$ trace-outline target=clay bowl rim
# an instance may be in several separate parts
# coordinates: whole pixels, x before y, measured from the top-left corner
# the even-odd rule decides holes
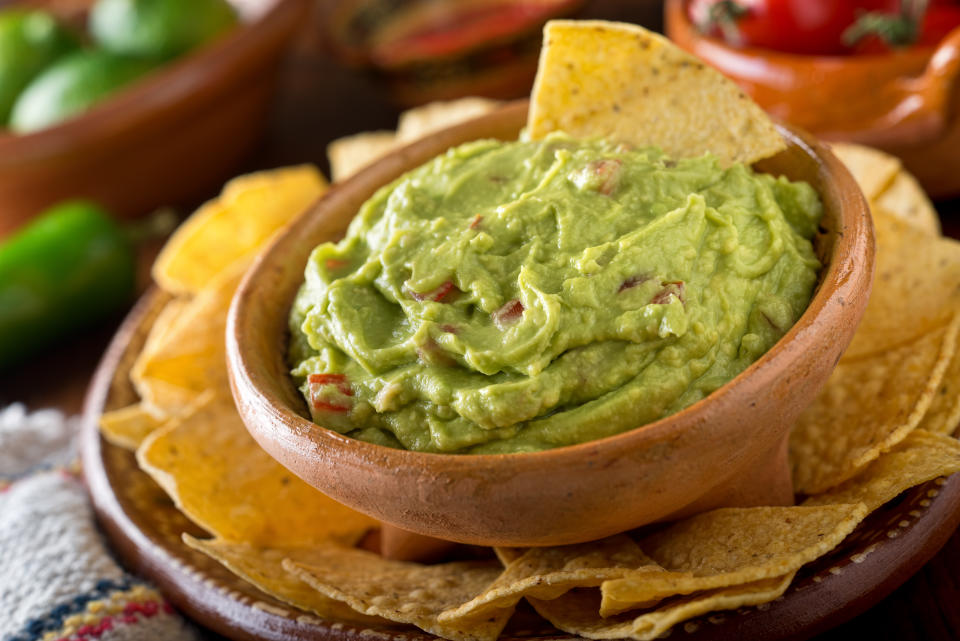
[[[296,23],[289,18],[305,7],[305,0],[265,0],[252,16],[245,16],[240,12],[240,22],[234,29],[206,45],[149,73],[139,80],[81,114],[56,125],[31,133],[19,134],[0,127],[0,167],[21,167],[84,148],[99,145],[125,132],[141,128],[169,116],[168,112],[178,105],[202,103],[221,89],[216,83],[210,82],[210,78],[229,78],[240,75],[263,53],[259,43],[281,36],[289,30],[287,25]]]
[[[703,399],[677,413],[605,438],[540,451],[503,454],[461,454],[435,453],[391,448],[351,438],[312,422],[273,393],[268,378],[250,367],[243,333],[254,291],[261,276],[269,272],[271,263],[284,260],[283,246],[298,235],[301,226],[344,186],[363,182],[380,167],[394,162],[407,151],[429,143],[436,136],[452,137],[471,130],[475,123],[518,111],[528,112],[528,100],[517,100],[494,112],[444,130],[392,152],[341,183],[333,185],[327,193],[300,215],[261,252],[243,278],[232,300],[226,327],[227,360],[231,386],[240,413],[246,424],[251,414],[268,415],[274,424],[281,423],[289,432],[300,435],[307,434],[318,448],[338,448],[342,454],[377,467],[413,466],[459,477],[508,466],[518,474],[526,469],[537,469],[549,463],[558,465],[579,460],[598,450],[618,451],[643,447],[646,443],[662,440],[679,427],[695,424],[697,416],[708,416],[712,404],[721,405],[725,397],[735,393],[752,377],[770,368],[789,372],[795,362],[803,358],[805,351],[788,349],[799,336],[809,334],[822,318],[825,323],[842,287],[865,270],[869,271],[863,286],[869,294],[874,266],[874,233],[868,207],[856,182],[846,168],[829,150],[809,135],[778,124],[778,129],[785,138],[819,161],[821,173],[842,185],[839,194],[853,190],[863,206],[841,208],[839,231],[833,231],[832,261],[822,267],[813,297],[801,317],[779,341],[745,370]],[[282,360],[282,371],[289,371],[284,353],[276,353],[267,360]],[[266,437],[247,426],[255,437],[279,440],[275,432]],[[297,399],[299,394],[288,374],[285,380]],[[292,303],[292,298],[283,308],[284,326]],[[867,256],[866,264],[857,263],[858,252]],[[239,390],[251,390],[247,396]]]
[[[685,10],[691,0],[666,0],[664,8],[664,28],[671,41],[676,37],[676,28],[682,28],[684,36],[688,36],[693,41],[705,42],[729,55],[750,59],[762,58],[769,64],[779,67],[786,66],[795,67],[800,66],[829,64],[857,69],[882,65],[893,55],[903,59],[912,58],[918,62],[930,60],[940,44],[932,45],[916,46],[890,53],[871,53],[851,55],[829,54],[801,54],[760,47],[736,47],[719,38],[701,33],[693,24]]]

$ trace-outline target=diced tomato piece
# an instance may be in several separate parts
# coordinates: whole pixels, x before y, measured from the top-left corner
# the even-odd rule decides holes
[[[601,182],[598,188],[599,192],[605,195],[610,195],[615,190],[619,183],[622,165],[622,161],[618,159],[602,159],[591,163],[591,169],[596,173],[598,178]]]
[[[578,189],[594,191],[607,195],[611,195],[616,190],[621,178],[623,161],[617,158],[605,158],[596,160],[574,169],[569,173],[568,178]]]
[[[448,297],[459,291],[451,281],[446,281],[432,293],[431,299],[437,302],[443,302]]]
[[[639,275],[635,276],[632,276],[625,279],[619,288],[618,293],[622,292],[625,290],[632,288],[645,282],[651,279],[651,276],[645,275]]]
[[[515,299],[505,304],[491,315],[493,322],[498,328],[502,330],[515,322],[521,317],[524,310],[523,304],[519,300]]]
[[[446,367],[453,367],[456,363],[455,359],[448,354],[430,337],[426,342],[417,348],[418,358],[422,364]]]
[[[436,302],[450,302],[455,295],[461,291],[449,280],[432,291],[425,293],[420,293],[411,291],[410,294],[417,301],[429,300]]]
[[[685,285],[683,281],[665,281],[661,283],[663,288],[654,295],[650,302],[653,304],[664,304],[669,303],[670,297],[674,296],[679,299],[681,303],[685,303]]]
[[[346,375],[342,374],[334,374],[325,373],[321,374],[313,374],[308,377],[308,383],[311,385],[335,385],[340,392],[348,396],[353,396],[354,393],[348,382]]]
[[[341,373],[321,373],[317,374],[312,374],[308,376],[308,382],[311,384],[334,384],[344,382],[346,381],[346,375]]]
[[[354,392],[347,379],[346,375],[338,373],[322,373],[308,375],[308,383],[311,389],[311,403],[315,409],[339,412],[345,412],[351,409],[350,404],[340,404],[334,403],[319,397],[320,388],[331,385],[335,386],[339,392],[345,396],[351,397],[354,396]]]

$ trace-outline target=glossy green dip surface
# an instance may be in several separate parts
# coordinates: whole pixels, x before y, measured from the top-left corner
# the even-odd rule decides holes
[[[736,376],[766,351],[794,324],[809,303],[820,266],[811,244],[823,207],[811,186],[757,173],[745,165],[722,169],[711,156],[673,161],[654,149],[631,149],[605,141],[578,141],[556,133],[542,141],[478,141],[456,147],[379,190],[361,209],[341,242],[320,244],[313,252],[291,314],[291,365],[316,422],[350,436],[389,446],[432,452],[499,453],[534,451],[598,439],[651,422],[691,405]]]

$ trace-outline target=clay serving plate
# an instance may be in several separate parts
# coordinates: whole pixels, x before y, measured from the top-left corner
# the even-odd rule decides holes
[[[139,468],[133,453],[108,443],[98,433],[102,412],[128,406],[140,400],[130,382],[130,370],[159,312],[169,300],[167,294],[154,289],[142,298],[118,331],[97,370],[87,394],[80,438],[84,477],[103,533],[126,568],[152,581],[181,612],[225,637],[241,641],[433,641],[437,638],[407,626],[387,622],[374,626],[349,618],[321,618],[266,595],[207,556],[185,545],[182,532],[204,539],[208,534],[187,519],[158,485]],[[856,616],[896,588],[923,565],[944,544],[960,523],[960,474],[915,487],[874,512],[832,552],[803,567],[782,599],[760,606],[705,614],[674,629],[670,638],[685,641],[799,641]],[[523,603],[501,636],[501,641],[578,641],[548,625]],[[876,609],[846,632],[870,633],[891,624],[891,630],[904,628],[896,616],[907,616],[909,603],[900,599]],[[943,621],[929,615],[918,630],[942,629]],[[922,593],[931,604],[929,584],[915,582],[910,593]],[[946,613],[953,592],[934,589]],[[937,560],[944,562],[954,552],[947,550]]]
[[[787,461],[787,434],[796,417],[818,392],[850,340],[866,304],[872,278],[874,255],[873,231],[867,206],[852,177],[831,153],[808,136],[781,128],[790,148],[761,164],[762,170],[810,182],[822,196],[826,211],[816,246],[824,266],[818,288],[807,311],[782,340],[743,373],[705,399],[675,415],[613,437],[537,453],[501,455],[441,455],[391,449],[355,440],[312,423],[284,362],[288,340],[287,316],[311,249],[321,242],[340,237],[358,208],[380,186],[456,144],[480,138],[514,139],[527,120],[527,102],[515,102],[499,111],[442,132],[397,151],[331,191],[273,242],[246,276],[232,304],[227,329],[228,363],[237,407],[251,433],[266,451],[310,484],[340,502],[410,532],[464,543],[519,546],[567,544],[595,539],[652,522],[722,506],[792,503],[793,496]]]
[[[916,47],[888,54],[851,56],[825,56],[789,54],[765,49],[731,47],[719,39],[702,35],[694,26],[686,14],[687,0],[666,0],[665,25],[668,36],[678,44],[737,82],[766,110],[782,120],[800,127],[824,139],[850,141],[878,147],[900,157],[934,198],[960,194],[960,174],[955,169],[960,161],[960,118],[956,117],[956,98],[960,75],[960,29],[954,31],[936,47]]]
[[[280,62],[305,8],[305,0],[248,0],[235,2],[244,22],[219,40],[159,70],[82,115],[51,128],[28,135],[14,135],[0,129],[0,236],[10,232],[47,206],[66,198],[81,197],[94,199],[119,216],[140,216],[162,205],[178,204],[200,198],[228,177],[262,132]]]

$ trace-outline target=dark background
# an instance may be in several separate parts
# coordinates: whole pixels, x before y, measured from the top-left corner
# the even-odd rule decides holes
[[[325,51],[318,15],[306,22],[278,79],[280,87],[265,137],[259,149],[237,172],[308,162],[317,164],[329,175],[325,149],[330,140],[360,131],[395,128],[400,108],[392,104],[382,84],[367,74],[344,67]],[[960,638],[960,532],[956,533],[938,555],[897,591],[864,614],[820,637],[820,641],[838,641],[850,638],[947,641]],[[92,331],[77,335],[22,367],[0,377],[0,406],[21,401],[32,409],[54,406],[71,413],[80,411],[84,392],[95,365],[121,319],[117,316]],[[577,17],[623,20],[659,28],[663,17],[658,2],[639,0],[595,0],[587,4]],[[946,235],[960,238],[960,200],[936,203]],[[149,285],[148,268],[161,243],[156,241],[141,248],[141,291]]]

